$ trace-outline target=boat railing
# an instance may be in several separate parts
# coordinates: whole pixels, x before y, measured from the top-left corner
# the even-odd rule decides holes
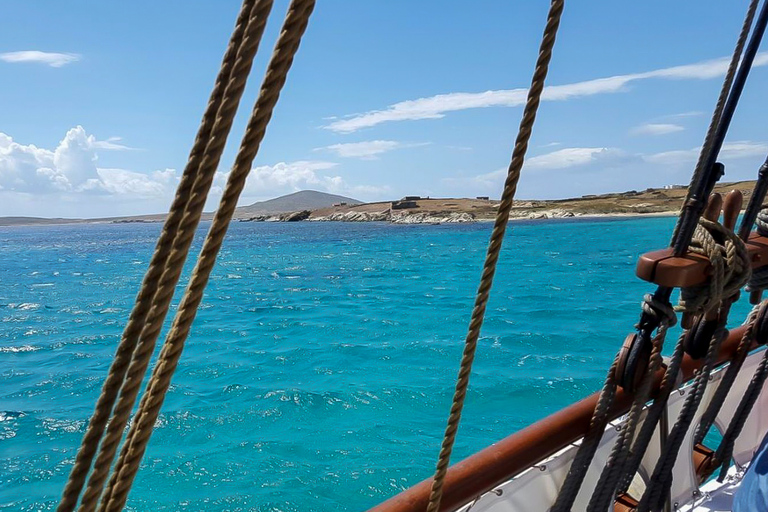
[[[450,467],[445,482],[441,511],[457,511],[471,504],[473,512],[487,508],[480,503],[490,504],[493,500],[523,500],[524,508],[516,508],[512,502],[505,510],[545,511],[555,498],[579,441],[587,432],[599,394],[595,393],[511,435]],[[673,502],[686,503],[696,497],[701,477],[697,472],[691,431],[676,464],[672,495]],[[402,492],[374,508],[369,512],[423,512],[427,507],[432,479],[430,478]],[[603,462],[602,451],[610,450],[613,439],[631,405],[632,394],[619,389],[611,414],[612,422],[609,426],[593,463],[598,468],[588,473],[582,494],[591,492],[590,481],[592,474],[598,475]],[[762,425],[758,414],[752,414],[737,444],[733,459],[741,465],[749,460],[755,447],[759,444],[768,425]],[[746,387],[762,354],[760,350],[747,358],[715,424],[715,428],[722,429],[723,416],[731,414],[740,396],[740,389]],[[721,346],[718,359],[719,370],[712,374],[712,385],[708,386],[699,414],[703,411],[722,374],[722,370],[734,356],[745,329],[743,326],[732,330]],[[681,370],[683,384],[668,405],[669,416],[675,418],[686,389],[685,384],[694,377],[701,364],[701,360],[695,360],[685,355]],[[654,384],[653,396],[658,391],[662,375],[660,371]],[[755,409],[757,411],[767,394],[763,392]],[[649,449],[646,459],[653,458],[653,449]],[[639,473],[645,473],[645,463]],[[584,497],[580,495],[577,505]]]

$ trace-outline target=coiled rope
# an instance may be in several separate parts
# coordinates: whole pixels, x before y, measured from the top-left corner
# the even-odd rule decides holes
[[[719,223],[705,218],[701,218],[697,227],[688,252],[705,256],[709,259],[712,269],[712,274],[708,282],[700,286],[682,289],[677,310],[697,314],[706,312],[718,306],[723,299],[732,296],[741,289],[751,277],[751,262],[744,243],[732,230],[726,228]]]
[[[690,389],[675,423],[672,427],[645,491],[637,508],[638,512],[643,512],[660,510],[669,491],[674,467],[681,446],[693,420],[707,386],[711,372],[715,366],[718,352],[725,335],[725,326],[731,298],[744,286],[751,276],[751,266],[745,244],[733,232],[716,221],[701,218],[691,245],[691,252],[704,255],[710,260],[713,269],[709,284],[705,289],[698,287],[681,290],[679,309],[691,314],[706,315],[713,311],[717,311],[717,322],[710,339],[704,361]]]
[[[760,292],[768,288],[768,266],[762,266],[754,270],[746,289],[749,292]],[[757,216],[755,223],[758,234],[762,236],[768,236],[768,208],[764,204]]]
[[[461,416],[478,339],[483,322],[486,308],[513,201],[543,89],[564,5],[564,0],[552,0],[531,84],[519,129],[489,244],[465,342],[459,371],[447,425],[441,447],[431,488],[427,512],[437,512],[440,508],[444,482]]]

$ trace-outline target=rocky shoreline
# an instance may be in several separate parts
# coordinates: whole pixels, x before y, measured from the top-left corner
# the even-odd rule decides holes
[[[238,220],[242,222],[297,222],[301,221],[320,222],[389,222],[395,224],[440,224],[447,223],[451,224],[476,222],[477,220],[473,214],[464,212],[453,212],[444,214],[422,213],[393,213],[389,210],[378,212],[364,212],[356,211],[338,212],[327,215],[312,216],[312,212],[306,210],[274,215],[260,215]]]
[[[241,222],[298,222],[302,221],[317,222],[388,222],[394,224],[447,224],[470,223],[486,220],[493,220],[489,218],[479,218],[472,213],[464,212],[394,212],[390,209],[380,211],[357,211],[353,210],[313,216],[313,212],[307,210],[271,215],[259,215],[238,219]],[[543,211],[512,211],[510,217],[517,220],[558,219],[574,217],[582,215],[567,210],[557,208]]]

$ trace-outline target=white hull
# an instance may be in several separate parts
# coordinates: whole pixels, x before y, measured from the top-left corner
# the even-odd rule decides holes
[[[692,457],[694,428],[689,429],[675,465],[671,494],[672,510],[722,511],[729,510],[729,499],[738,485],[741,473],[739,469],[747,465],[768,430],[768,394],[764,388],[747,421],[745,426],[734,447],[734,460],[737,466],[731,469],[731,477],[722,484],[713,480],[703,486],[699,486]],[[459,510],[464,512],[547,512],[554,502],[578,447],[578,441],[473,501]],[[573,508],[573,512],[585,510],[593,489],[607,460],[617,435],[626,420],[622,417],[610,423],[590,467]],[[763,355],[762,349],[747,358],[715,422],[715,427],[722,433],[726,428]],[[635,480],[631,490],[631,495],[640,496],[659,455],[660,433],[659,427],[654,435],[639,471],[641,478]],[[693,424],[697,424],[724,373],[725,366],[714,371]],[[681,388],[670,397],[668,411],[670,429],[681,408],[690,385]]]

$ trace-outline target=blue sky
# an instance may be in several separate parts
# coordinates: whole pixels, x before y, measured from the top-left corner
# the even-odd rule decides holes
[[[364,1],[320,0],[244,193],[243,204],[307,188],[343,194],[365,200],[384,200],[409,195],[452,196],[499,195],[549,4],[544,1]],[[190,147],[240,4],[236,1],[51,2],[11,0],[3,3],[5,25],[0,34],[0,214],[79,217],[152,213],[166,210]],[[518,198],[552,198],[687,183],[747,4],[746,0],[734,2],[612,2],[600,0],[567,3],[539,116],[518,192]],[[768,151],[768,104],[762,94],[768,89],[768,46],[758,57],[722,154],[728,180],[752,178]],[[278,0],[217,180],[210,209],[226,177],[288,1]]]

